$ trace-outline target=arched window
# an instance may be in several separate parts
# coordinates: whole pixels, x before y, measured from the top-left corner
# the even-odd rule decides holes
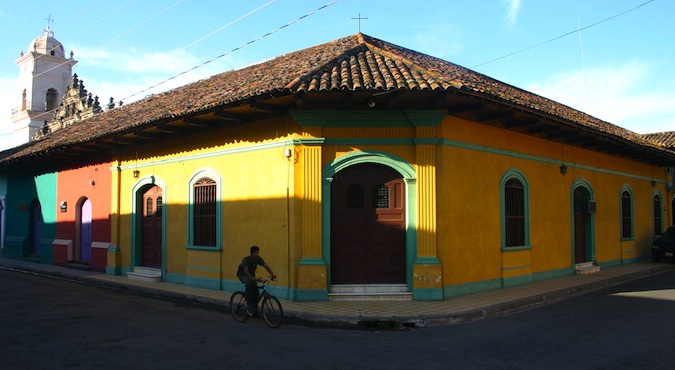
[[[45,99],[45,105],[46,111],[50,111],[57,108],[58,104],[58,94],[56,89],[52,88],[51,88],[47,90],[47,91]]]
[[[501,192],[502,196],[502,246],[505,248],[529,246],[529,193],[526,179],[519,171],[513,170],[509,170],[502,178]]]
[[[662,219],[663,219],[662,215],[663,211],[661,197],[658,193],[653,196],[653,211],[654,233],[655,236],[659,236],[663,234],[663,226]]]
[[[198,246],[216,246],[216,209],[217,205],[216,194],[216,183],[212,178],[204,177],[195,182],[193,186],[194,195],[193,204],[193,245]]]
[[[624,187],[621,192],[621,233],[622,239],[630,239],[634,237],[633,234],[632,195],[630,189],[626,187]]]
[[[205,169],[197,172],[191,179],[189,183],[189,187],[190,191],[189,195],[188,216],[189,223],[188,230],[188,247],[199,248],[207,248],[211,250],[216,250],[221,247],[221,227],[222,219],[220,187],[222,181],[219,175],[214,171],[209,169]]]

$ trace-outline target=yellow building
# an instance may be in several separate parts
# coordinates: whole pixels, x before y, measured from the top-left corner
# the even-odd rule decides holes
[[[668,184],[668,168],[675,165],[675,153],[632,132],[448,62],[363,35],[357,34],[203,80],[98,115],[76,126],[86,125],[86,140],[76,139],[73,127],[60,130],[59,146],[83,157],[93,146],[109,148],[112,157],[111,234],[107,273],[137,276],[156,273],[158,280],[214,289],[233,290],[241,288],[235,270],[252,245],[261,246],[261,254],[279,276],[278,297],[296,300],[337,300],[343,298],[440,300],[459,295],[520,284],[649,259],[651,240],[673,222],[666,211],[674,196]],[[43,147],[18,152],[0,161],[0,166],[43,154],[57,139],[46,138]]]

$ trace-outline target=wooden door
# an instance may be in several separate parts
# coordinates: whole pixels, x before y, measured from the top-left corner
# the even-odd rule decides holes
[[[590,199],[590,195],[586,189],[582,187],[580,187],[574,190],[574,259],[575,263],[588,262],[587,258],[588,252],[588,234],[589,230],[588,227],[590,215],[587,208],[588,199]]]
[[[143,195],[143,204],[142,235],[141,265],[147,267],[161,268],[162,264],[162,230],[163,204],[162,189],[157,186],[153,186],[146,191]]]
[[[406,280],[405,188],[401,174],[385,166],[373,164],[362,164],[349,167],[337,173],[332,183],[331,220],[331,284],[403,284]]]

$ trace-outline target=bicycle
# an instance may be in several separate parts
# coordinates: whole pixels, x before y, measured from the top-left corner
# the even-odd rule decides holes
[[[258,304],[262,301],[262,316],[266,323],[269,327],[276,328],[280,326],[283,320],[283,310],[280,302],[271,292],[273,288],[268,288],[269,282],[274,282],[277,280],[270,278],[260,280],[261,285],[257,285],[261,292],[256,302],[254,311],[257,311]],[[249,317],[245,293],[244,291],[235,291],[232,295],[230,301],[230,310],[234,319],[239,322],[245,322]]]

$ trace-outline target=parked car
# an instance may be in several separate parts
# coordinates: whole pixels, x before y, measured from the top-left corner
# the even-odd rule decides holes
[[[675,226],[671,226],[664,232],[662,236],[658,238],[653,242],[652,249],[652,261],[657,262],[663,259],[675,259]]]

